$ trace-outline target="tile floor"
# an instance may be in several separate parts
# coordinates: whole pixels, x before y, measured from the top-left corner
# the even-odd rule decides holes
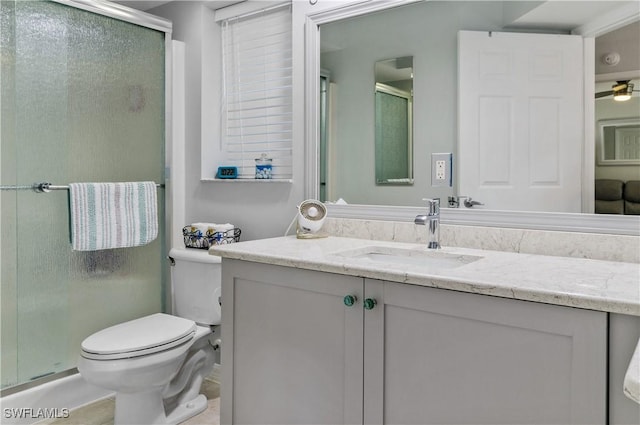
[[[41,421],[36,425],[113,425],[115,400],[112,398],[108,398],[77,409],[70,412],[70,417],[63,419],[49,420]],[[218,382],[210,379],[204,381],[201,392],[208,398],[208,406],[206,410],[200,414],[181,424],[184,425],[219,425],[219,401],[220,387]]]

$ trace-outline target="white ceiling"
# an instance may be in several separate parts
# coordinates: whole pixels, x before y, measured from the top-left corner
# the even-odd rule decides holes
[[[631,1],[584,1],[580,0],[572,1],[562,1],[553,0],[545,2],[529,3],[530,7],[527,11],[524,6],[520,7],[519,14],[507,25],[512,28],[536,28],[555,29],[561,31],[572,30],[590,22],[596,21],[600,16],[616,10],[631,10],[640,11],[640,4],[637,0]],[[595,74],[601,76],[596,79],[609,80],[636,78],[640,77],[640,22],[636,22],[596,38],[595,49]],[[602,61],[602,57],[610,53],[617,53],[620,57],[619,63],[615,65],[608,65]],[[632,77],[627,73],[633,73]]]
[[[595,57],[596,61],[595,68],[595,73],[598,75],[629,72],[635,71],[637,75],[629,78],[640,78],[640,22],[636,22],[596,38],[595,51]],[[602,61],[602,57],[613,52],[618,53],[620,57],[620,62],[616,65],[608,65]]]
[[[548,29],[557,29],[561,30],[572,29],[580,26],[595,19],[605,13],[628,5],[631,3],[639,3],[636,1],[616,1],[604,0],[596,1],[592,0],[586,1],[553,1],[537,2],[540,3],[514,20],[511,25],[517,27],[526,27],[533,28],[540,27]]]
[[[113,2],[136,9],[144,11],[160,6],[167,3],[174,2],[189,1],[194,2],[191,0],[116,0]],[[245,0],[204,0],[199,2],[214,10],[229,6],[230,5],[244,1]]]
[[[169,0],[164,0],[166,1],[161,0],[155,1],[157,0],[146,0],[128,1],[113,1],[115,2],[131,8],[144,11],[161,5],[170,2]]]

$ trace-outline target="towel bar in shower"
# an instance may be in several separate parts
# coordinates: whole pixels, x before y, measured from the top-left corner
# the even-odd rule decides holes
[[[42,182],[40,183],[34,183],[31,185],[21,185],[23,186],[15,185],[0,185],[0,190],[32,190],[37,193],[47,193],[53,190],[68,190],[70,186],[66,185],[53,185],[47,182]],[[156,183],[156,187],[163,188],[165,187],[165,185]]]

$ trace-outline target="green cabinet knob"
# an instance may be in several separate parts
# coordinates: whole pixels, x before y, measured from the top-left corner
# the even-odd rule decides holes
[[[364,308],[367,310],[371,310],[375,307],[377,303],[375,299],[369,298],[368,298],[364,300]]]
[[[344,304],[349,307],[353,306],[356,302],[357,301],[357,297],[353,295],[346,295],[343,299]]]

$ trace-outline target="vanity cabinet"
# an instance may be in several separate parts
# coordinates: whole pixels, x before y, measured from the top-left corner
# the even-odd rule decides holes
[[[223,259],[223,284],[221,424],[444,424],[502,424],[606,424],[607,382],[607,314],[603,313],[383,281],[234,260]],[[349,305],[348,295],[354,296],[354,305]]]
[[[363,282],[361,278],[225,259],[222,268],[222,309],[221,394],[221,424],[362,424],[363,340],[363,311],[360,302],[363,292]],[[343,300],[346,294],[354,296],[357,302],[351,307],[346,307]]]
[[[388,282],[366,279],[365,284],[365,297],[377,300],[376,308],[365,312],[364,365],[364,422],[382,424],[606,424],[606,344],[607,322],[606,313]]]

